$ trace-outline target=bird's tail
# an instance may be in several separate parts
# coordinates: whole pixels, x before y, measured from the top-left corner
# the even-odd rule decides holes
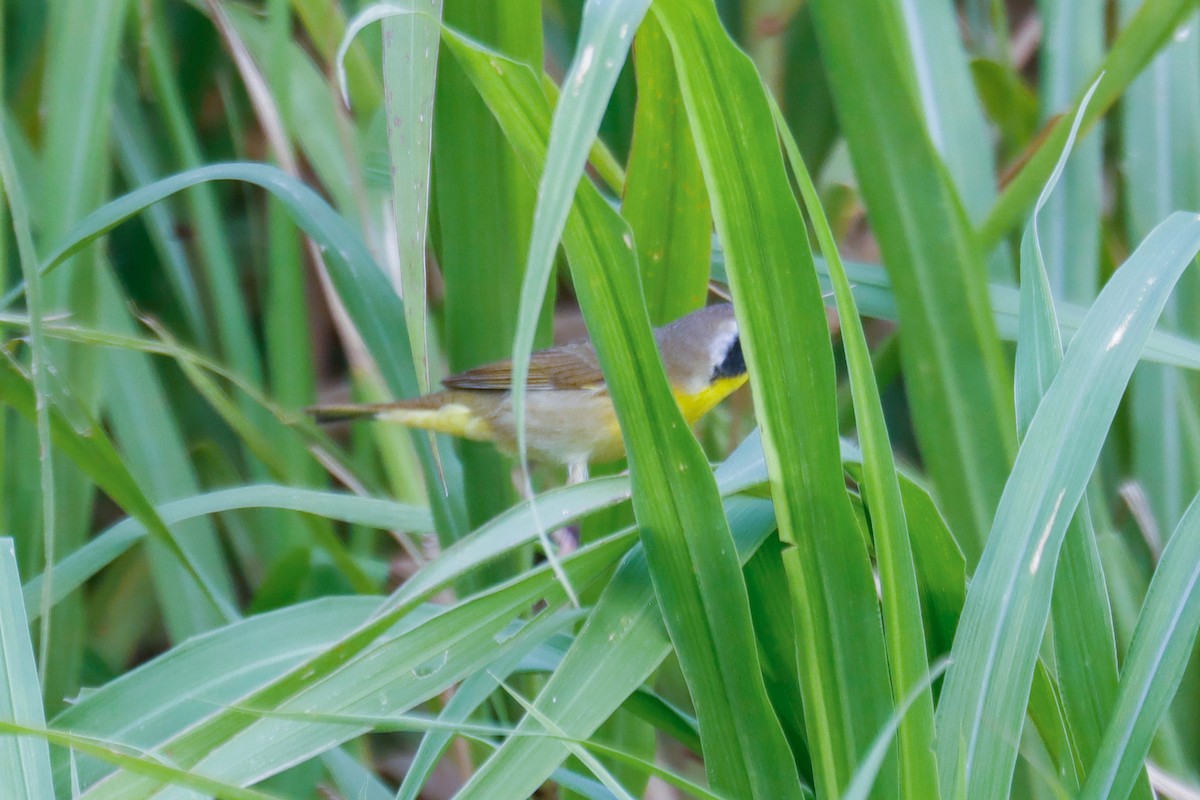
[[[476,412],[460,393],[450,392],[440,392],[412,399],[372,404],[348,404],[311,407],[307,410],[319,424],[360,419],[375,419],[393,422],[413,428],[423,429],[483,441],[491,440],[495,434],[490,424]]]
[[[319,424],[324,424],[363,419],[376,419],[401,415],[405,411],[425,411],[438,408],[443,404],[435,395],[404,400],[365,404],[336,404],[307,407],[306,411]]]

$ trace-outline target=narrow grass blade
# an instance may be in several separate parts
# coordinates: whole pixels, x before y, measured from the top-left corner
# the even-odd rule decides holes
[[[1104,575],[1087,497],[1083,498],[1066,532],[1051,604],[1054,655],[1062,708],[1069,723],[1071,770],[1061,773],[1082,776],[1093,758],[1116,696],[1117,676],[1116,644]],[[1065,167],[1087,104],[1096,88],[1095,83],[1083,101],[1059,161],[1036,204],[1021,245],[1021,325],[1016,354],[1016,400],[1018,436],[1023,436],[1062,362],[1062,343],[1052,300],[1053,292],[1041,238],[1040,214],[1056,195],[1052,194]],[[1056,241],[1060,248],[1066,234],[1062,229],[1065,209],[1058,207]],[[1083,268],[1074,259],[1070,268],[1058,267],[1061,295],[1066,275]],[[1148,785],[1142,785],[1139,797],[1148,797]],[[1076,291],[1082,291],[1082,284],[1073,281]]]
[[[531,173],[540,175],[529,251],[525,266],[513,352],[513,409],[518,431],[518,451],[524,466],[527,451],[524,421],[524,394],[539,315],[545,298],[554,256],[568,220],[581,175],[606,106],[637,29],[651,0],[616,0],[607,4],[600,0],[590,0],[585,7],[576,56],[563,81],[565,89],[555,107],[544,163]]]
[[[639,98],[634,115],[632,144],[621,211],[633,231],[649,316],[653,325],[664,325],[703,305],[707,291],[708,265],[711,248],[711,217],[707,191],[683,103],[669,45],[659,23],[652,16],[643,21],[633,44]]]
[[[837,107],[868,213],[895,291],[900,320],[901,357],[905,375],[922,377],[906,383],[916,436],[937,496],[971,567],[977,562],[1015,449],[1012,425],[1011,379],[987,303],[985,262],[957,193],[927,133],[915,100],[903,79],[908,71],[908,54],[885,22],[892,14],[886,2],[859,0],[849,4],[822,0],[814,4],[819,36]]]
[[[142,522],[153,537],[164,545],[183,567],[215,612],[227,620],[236,619],[237,613],[230,600],[221,590],[218,583],[181,547],[145,495],[101,426],[93,420],[69,417],[47,401],[45,405],[50,438],[58,450],[119,505]],[[29,420],[35,417],[37,400],[29,378],[8,358],[0,359],[0,398]],[[45,591],[48,598],[52,590],[52,581],[47,581]],[[74,428],[77,423],[85,427],[81,430]]]
[[[1144,762],[1156,731],[1166,716],[1169,704],[1184,674],[1200,625],[1200,501],[1193,501],[1168,543],[1150,585],[1122,670],[1118,698],[1081,798],[1087,799],[1127,797],[1136,780],[1144,773]]]
[[[537,709],[568,735],[585,740],[641,685],[670,653],[671,645],[653,589],[644,549],[635,545],[609,582],[573,645],[536,700]],[[561,743],[514,735],[484,763],[458,795],[458,800],[522,800],[537,788],[570,753]],[[735,498],[727,501],[727,511],[741,560],[747,559],[774,528],[774,516],[767,501]],[[516,732],[542,729],[537,721],[526,716]]]
[[[921,697],[928,695],[931,685],[949,666],[949,661],[944,659],[930,668],[923,679],[904,697],[886,726],[879,734],[868,753],[867,757],[856,771],[853,781],[843,796],[843,800],[865,800],[869,797],[872,785],[877,778],[892,739],[903,724],[904,719],[915,703],[919,702]]]
[[[937,769],[934,757],[933,705],[917,575],[899,480],[865,333],[831,229],[821,208],[819,195],[777,108],[776,117],[792,169],[821,248],[826,257],[836,297],[860,444],[863,452],[863,477],[859,487],[866,503],[876,551],[893,703],[906,705],[897,722],[901,796],[937,798]],[[879,753],[875,770],[879,770],[884,754]]]
[[[520,633],[513,635],[521,637],[521,641],[515,642],[505,655],[491,664],[486,671],[476,673],[461,683],[438,717],[440,722],[453,724],[467,721],[469,717],[508,677],[519,666],[522,659],[549,636],[569,622],[571,617],[546,615],[524,626]],[[396,800],[417,800],[439,759],[452,738],[452,731],[430,731],[421,741],[396,795]]]
[[[1181,272],[1200,249],[1200,221],[1192,215],[1175,214],[1159,226],[1109,282],[1087,316],[1030,425],[1000,505],[985,554],[971,584],[952,655],[954,660],[937,711],[939,767],[943,792],[953,796],[965,790],[974,798],[998,798],[1008,793],[1034,665],[1049,612],[1051,588],[1064,532],[1085,488],[1139,352]]]
[[[626,440],[634,483],[634,507],[655,583],[689,687],[701,712],[707,771],[716,788],[745,796],[791,797],[800,793],[795,771],[778,722],[770,708],[754,652],[748,603],[742,572],[728,556],[732,542],[706,458],[680,416],[650,334],[627,227],[589,182],[582,183],[565,228],[564,244],[573,270],[575,285]],[[452,36],[448,39],[532,175],[541,169],[547,145],[548,114],[533,72],[479,51]],[[623,35],[619,27],[608,34],[619,39]],[[533,116],[514,115],[515,108]]]
[[[1098,71],[1104,74],[1080,129],[1084,136],[1111,107],[1170,37],[1182,19],[1194,6],[1193,0],[1147,0],[1113,42]],[[985,252],[989,251],[1018,224],[1022,214],[1036,199],[1056,163],[1070,128],[1068,114],[1058,119],[1041,139],[1037,149],[1007,185],[978,231],[979,242]]]
[[[45,727],[45,719],[41,701],[41,691],[25,609],[18,587],[20,583],[13,541],[7,538],[0,538],[0,721],[33,728]],[[49,798],[54,796],[48,747],[44,741],[9,731],[8,735],[0,736],[0,793],[7,797]]]
[[[383,73],[387,135],[392,179],[392,203],[399,253],[401,291],[419,388],[422,393],[429,392],[429,362],[427,333],[426,260],[425,246],[428,226],[435,87],[439,48],[442,1],[434,0],[422,15],[408,14],[383,20]]]
[[[734,47],[711,6],[692,0],[656,4],[655,11],[668,36],[727,261],[743,350],[746,354],[780,528],[794,611],[805,716],[818,796],[833,796],[848,784],[855,764],[892,711],[877,599],[866,551],[851,512],[839,464],[833,363],[827,326],[803,221],[788,182],[775,126],[761,80],[749,60]],[[879,792],[894,794],[894,773],[886,773]]]
[[[1195,72],[1200,69],[1200,56],[1192,39],[1199,23],[1194,14],[1128,89],[1122,100],[1121,129],[1121,164],[1130,178],[1124,194],[1128,238],[1140,239],[1172,210],[1200,208],[1200,159],[1195,152],[1200,145],[1200,128],[1195,119],[1200,110],[1200,90]],[[1189,474],[1189,461],[1193,460],[1198,443],[1183,428],[1181,403],[1196,404],[1188,379],[1175,370],[1146,366],[1136,371],[1131,390],[1133,474],[1147,494],[1155,518],[1163,532],[1174,527],[1195,490],[1200,475]],[[1165,328],[1194,336],[1198,330],[1193,319],[1199,275],[1184,275],[1179,291],[1164,314]],[[1121,2],[1122,17],[1135,15],[1140,3]]]
[[[44,310],[40,276],[30,222],[30,211],[25,202],[23,188],[18,181],[11,148],[4,126],[0,124],[0,181],[16,235],[20,264],[28,292],[27,301],[29,312],[32,379],[28,388],[33,406],[29,409],[35,421],[40,482],[43,563],[52,565],[56,552],[55,485],[48,381],[50,368],[42,321]],[[45,613],[40,632],[38,667],[39,682],[45,682],[51,637],[51,622],[47,591],[39,601]]]
[[[1044,200],[1040,236],[1051,292],[1056,297],[1084,304],[1092,300],[1100,285],[1100,224],[1102,196],[1102,162],[1103,130],[1099,127],[1092,137],[1075,145],[1071,161],[1062,173],[1060,189]],[[1043,124],[1072,104],[1080,95],[1080,88],[1092,81],[1104,56],[1105,34],[1105,8],[1089,0],[1044,0],[1038,4],[1044,23],[1044,41],[1039,66],[1041,117]],[[1089,105],[1090,97],[1078,106],[1082,110]]]
[[[446,284],[442,316],[447,367],[453,373],[511,357],[537,187],[508,146],[504,134],[461,66],[448,53],[440,66],[436,100],[439,120],[434,132],[434,183],[438,208],[436,245],[439,265]],[[543,65],[541,7],[539,0],[495,0],[485,3],[451,3],[446,9],[446,25],[537,69]],[[473,525],[480,525],[513,504],[512,461],[486,443],[460,442],[458,449],[463,462],[468,514]],[[534,339],[537,348],[551,345],[554,300],[553,281],[539,316]],[[517,568],[517,560],[498,563],[495,573]]]
[[[995,164],[984,114],[972,77],[953,5],[925,0],[902,0],[899,6],[904,21],[900,32],[909,45],[918,99],[928,133],[960,196],[969,218],[974,222],[981,220],[995,201]]]
[[[18,736],[39,737],[52,744],[95,756],[136,774],[147,776],[166,786],[184,787],[225,800],[274,800],[274,796],[257,791],[236,787],[195,772],[179,769],[159,758],[111,742],[80,736],[72,733],[16,724],[0,720],[0,732]],[[44,796],[53,797],[52,793]]]
[[[41,265],[42,272],[50,271],[91,242],[150,205],[187,188],[218,180],[241,181],[257,185],[273,193],[287,206],[297,224],[323,249],[332,281],[390,390],[398,397],[416,396],[418,389],[406,333],[398,333],[393,322],[403,317],[402,304],[358,236],[313,190],[274,167],[258,164],[214,164],[183,172],[138,189],[112,201],[84,218],[64,238],[64,244]],[[459,493],[443,494],[438,481],[430,481],[430,500],[440,531],[462,531],[466,527]],[[427,476],[438,476],[430,444],[423,435],[415,435],[413,439]],[[449,462],[451,454],[442,453],[443,464]]]

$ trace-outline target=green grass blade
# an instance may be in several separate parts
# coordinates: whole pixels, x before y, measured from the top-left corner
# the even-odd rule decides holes
[[[540,175],[529,250],[525,266],[513,350],[513,411],[518,430],[518,451],[524,467],[527,452],[524,421],[525,387],[540,311],[544,303],[555,254],[566,225],[582,172],[601,122],[603,112],[624,63],[636,31],[650,4],[649,0],[617,0],[608,4],[590,0],[586,7],[576,56],[563,81],[565,91],[557,100],[544,161],[531,174]]]
[[[767,698],[754,649],[748,601],[741,571],[728,557],[732,543],[708,464],[669,391],[659,356],[650,335],[628,228],[588,181],[581,184],[565,228],[564,245],[572,267],[576,292],[606,377],[629,452],[635,512],[655,584],[690,691],[700,712],[707,771],[715,789],[745,796],[790,797],[800,793],[792,758]],[[532,175],[543,166],[548,132],[555,136],[535,76],[530,70],[479,51],[452,35],[448,39]],[[607,33],[618,40],[631,32],[616,26]]]
[[[29,209],[25,202],[23,189],[18,179],[6,130],[0,125],[0,177],[16,236],[20,263],[27,288],[27,305],[29,310],[32,381],[31,390],[36,430],[41,498],[43,563],[51,565],[55,557],[55,493],[50,406],[48,392],[49,369],[42,317],[44,311],[41,284],[30,224]],[[51,637],[51,624],[48,588],[40,600],[45,617],[41,625],[38,664],[39,683],[45,681]]]
[[[439,118],[435,131],[434,165],[438,220],[438,263],[446,282],[443,315],[445,349],[448,369],[453,373],[511,357],[518,316],[518,307],[535,201],[535,185],[508,146],[502,131],[458,62],[448,55],[441,65],[436,99]],[[446,24],[536,69],[543,65],[541,5],[537,0],[495,0],[487,3],[452,3],[446,10]],[[481,524],[513,504],[512,461],[486,443],[460,442],[469,517],[474,525]],[[552,344],[553,288],[540,312],[534,343],[539,348]],[[499,564],[499,569],[513,569],[515,562]]]
[[[870,518],[880,579],[885,637],[893,700],[897,707],[897,740],[899,751],[901,797],[937,798],[937,769],[934,757],[933,705],[917,576],[899,480],[866,337],[833,234],[821,208],[817,190],[776,107],[776,119],[782,131],[786,151],[821,249],[826,257],[835,292],[859,438],[863,453],[863,478],[860,487]],[[878,755],[875,771],[882,765],[883,753]]]
[[[1200,144],[1200,127],[1193,122],[1200,103],[1194,71],[1200,69],[1200,57],[1189,38],[1169,43],[1131,85],[1121,101],[1122,164],[1131,177],[1124,196],[1128,237],[1142,239],[1156,222],[1174,210],[1200,208],[1200,191],[1192,176],[1200,178],[1200,158],[1195,153]],[[1189,474],[1188,462],[1193,458],[1197,444],[1182,425],[1180,401],[1195,405],[1194,392],[1189,391],[1188,379],[1175,370],[1144,366],[1135,373],[1131,392],[1133,473],[1147,494],[1156,520],[1162,532],[1174,528],[1190,499],[1200,476]],[[1200,276],[1184,275],[1178,293],[1164,315],[1164,324],[1171,330],[1195,335],[1197,330],[1192,317]],[[1139,4],[1128,2],[1120,4],[1123,14],[1132,16]],[[1195,16],[1187,24],[1194,30]]]
[[[403,712],[434,697],[502,655],[513,640],[505,636],[511,620],[540,600],[552,608],[564,600],[563,592],[551,570],[545,564],[497,588],[469,597],[445,610],[434,606],[430,616],[412,614],[420,603],[386,604],[361,626],[279,674],[271,675],[229,706],[203,708],[204,719],[184,729],[177,729],[155,746],[169,749],[177,765],[237,784],[252,784],[290,765],[320,753],[366,730],[359,726],[314,726],[303,721],[248,714],[244,709],[258,709],[268,714],[330,713],[345,714]],[[630,536],[619,534],[579,550],[563,560],[563,567],[581,587],[606,571],[629,546]],[[119,772],[101,781],[87,794],[92,800],[148,798],[158,792],[158,782]]]
[[[109,415],[114,440],[128,466],[130,475],[151,503],[197,493],[200,486],[185,439],[167,393],[149,357],[136,351],[114,349],[106,351],[101,361],[118,380],[113,380],[109,389],[110,408]],[[187,565],[179,561],[174,549],[153,536],[149,546],[150,563],[157,596],[172,641],[179,641],[228,621],[227,617],[205,600],[204,589],[188,579]],[[234,589],[214,525],[199,521],[174,532],[180,549],[210,581],[228,608],[236,606]],[[128,332],[133,329],[126,300],[107,269],[97,276],[101,311],[105,326]]]
[[[410,397],[419,394],[406,333],[397,331],[392,321],[403,318],[402,304],[358,236],[313,190],[274,167],[258,164],[236,163],[212,165],[180,173],[128,193],[85,217],[64,238],[64,244],[41,265],[43,273],[52,270],[88,244],[148,206],[185,189],[213,181],[227,180],[248,182],[270,191],[286,205],[297,225],[323,249],[332,281],[390,390],[398,397]],[[465,529],[460,494],[443,494],[439,481],[431,480],[430,503],[439,522],[438,531]],[[428,477],[439,475],[427,437],[415,434],[413,439]],[[452,458],[447,451],[441,457],[446,473]]]
[[[1063,536],[1086,485],[1140,349],[1179,276],[1200,247],[1200,219],[1177,213],[1160,225],[1110,281],[1090,311],[1030,425],[1000,505],[985,556],[971,584],[952,655],[953,661],[937,712],[939,765],[943,792],[956,797],[964,788],[972,798],[1004,797],[1010,785],[1034,664],[1049,612],[1051,588]]]
[[[711,218],[707,192],[679,88],[669,44],[658,22],[652,17],[645,19],[635,38],[634,51],[638,98],[633,123],[633,136],[621,211],[633,232],[649,316],[653,325],[664,325],[703,305],[707,290],[709,255],[712,247]]]
[[[439,721],[450,724],[466,722],[472,713],[520,666],[521,660],[570,619],[548,615],[526,625],[519,634],[521,641],[513,644],[504,657],[493,662],[486,672],[476,673],[459,685],[439,716]],[[439,759],[452,738],[451,731],[430,731],[423,739],[414,756],[396,796],[396,800],[417,800]]]
[[[201,774],[180,769],[158,758],[126,748],[121,745],[77,735],[73,733],[32,727],[0,721],[0,731],[19,736],[35,736],[61,747],[67,747],[105,760],[133,773],[146,776],[165,786],[181,786],[224,800],[275,800],[274,796],[257,791],[239,788]]]
[[[985,263],[955,189],[930,140],[915,100],[903,82],[909,56],[878,19],[889,19],[888,3],[866,0],[846,4],[822,0],[814,5],[821,44],[842,126],[875,235],[894,286],[901,325],[901,357],[905,375],[922,377],[906,383],[918,442],[940,502],[971,566],[977,562],[1013,455],[1011,380],[987,304]]]
[[[892,718],[873,743],[867,757],[857,770],[853,780],[843,796],[843,800],[865,800],[869,795],[873,784],[883,763],[892,738],[897,736],[897,732],[903,725],[904,719],[915,703],[919,702],[921,697],[929,695],[931,684],[948,668],[948,660],[944,660],[933,666],[907,696],[902,699]],[[932,784],[924,788],[929,790]]]
[[[981,103],[975,89],[953,7],[943,3],[904,0],[900,5],[903,16],[903,32],[910,48],[918,98],[929,135],[949,173],[972,221],[981,220],[995,201],[995,161]]]
[[[852,283],[854,296],[864,316],[898,322],[897,304],[891,280],[880,266],[858,262],[845,262],[846,270]],[[1152,333],[1141,356],[1143,361],[1172,365],[1200,371],[1200,342],[1168,330],[1160,324]],[[1012,287],[992,283],[989,287],[991,306],[1002,339],[1015,342],[1019,332],[1019,291]],[[1086,307],[1057,299],[1055,303],[1055,312],[1063,338],[1069,341],[1078,330],[1087,311]],[[822,282],[822,291],[831,299],[832,286],[828,279],[828,265],[819,257],[815,262]]]
[[[153,505],[145,495],[101,426],[93,420],[80,417],[82,411],[76,410],[77,417],[69,417],[47,400],[45,404],[50,439],[59,451],[120,506],[143,523],[155,539],[164,545],[195,582],[205,600],[225,620],[236,618],[237,612],[214,578],[185,551],[158,515]],[[5,358],[0,361],[0,397],[25,418],[34,419],[39,405],[30,380],[12,360]],[[53,580],[45,582],[45,598],[52,596]]]
[[[644,549],[636,545],[619,565],[573,645],[536,700],[538,711],[569,735],[585,740],[634,692],[669,654],[671,645],[654,592]],[[458,795],[458,800],[522,800],[537,788],[569,754],[566,748],[554,741],[514,735],[484,763]],[[747,559],[774,528],[774,516],[768,502],[735,498],[728,500],[727,511],[740,558]],[[535,719],[527,717],[518,728],[518,732],[542,728]]]
[[[1169,541],[1150,585],[1122,671],[1118,698],[1087,783],[1080,797],[1085,799],[1126,797],[1144,769],[1144,762],[1156,731],[1167,715],[1169,704],[1182,679],[1200,627],[1200,501],[1194,500]]]
[[[45,726],[40,685],[25,609],[18,587],[20,582],[12,539],[0,538],[0,720],[37,729]],[[48,798],[54,796],[48,747],[45,742],[32,737],[10,733],[0,738],[0,793],[13,798]]]
[[[713,8],[685,0],[657,5],[655,10],[668,36],[726,256],[770,474],[785,552],[801,664],[800,677],[818,797],[834,795],[848,784],[855,764],[891,713],[879,612],[865,548],[852,516],[839,466],[833,368],[826,324],[803,222],[787,181],[775,127],[759,76],[726,35]],[[885,775],[880,791],[886,794],[894,785],[893,775]]]
[[[419,388],[422,393],[429,392],[429,362],[427,333],[426,260],[425,246],[428,226],[435,87],[439,48],[442,1],[434,0],[423,14],[395,16],[383,20],[383,76],[388,147],[392,179],[392,205],[399,251],[400,287]]]
[[[1075,145],[1071,161],[1062,173],[1060,189],[1046,199],[1039,227],[1051,292],[1056,297],[1085,304],[1091,301],[1100,285],[1100,223],[1102,196],[1102,163],[1103,129],[1097,129],[1096,135]],[[1086,0],[1055,0],[1038,3],[1044,22],[1045,40],[1039,65],[1041,123],[1045,123],[1080,96],[1080,88],[1091,82],[1104,56],[1105,34],[1105,10],[1102,5]]]
[[[1066,532],[1051,604],[1054,655],[1062,705],[1069,727],[1074,764],[1070,773],[1082,777],[1095,755],[1116,696],[1117,678],[1116,644],[1110,607],[1088,502],[1084,496]],[[1018,435],[1023,436],[1062,362],[1062,343],[1052,300],[1051,279],[1042,246],[1040,214],[1057,195],[1052,194],[1067,164],[1083,112],[1092,96],[1086,94],[1061,158],[1037,202],[1023,238],[1021,250],[1021,324],[1016,357],[1016,402]],[[1079,293],[1084,286],[1076,281],[1082,263],[1074,259],[1065,273],[1061,264],[1055,272],[1060,280],[1059,294],[1065,290],[1061,283],[1069,278]],[[1076,235],[1062,231],[1063,215],[1075,212],[1058,206],[1055,246],[1061,247],[1064,238]],[[1148,786],[1143,786],[1139,796],[1147,796]],[[1078,181],[1063,188],[1079,187]]]
[[[1112,44],[1099,69],[1103,76],[1081,127],[1084,136],[1111,107],[1170,37],[1185,14],[1194,7],[1192,0],[1147,0]],[[978,237],[984,252],[989,251],[1019,223],[1022,214],[1036,199],[1056,163],[1068,134],[1071,114],[1062,116],[1041,139],[1036,151],[1024,164],[1020,171],[1007,185],[978,231]]]

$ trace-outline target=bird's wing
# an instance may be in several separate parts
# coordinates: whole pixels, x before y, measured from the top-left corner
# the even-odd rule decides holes
[[[537,352],[532,355],[529,371],[528,390],[573,389],[595,389],[603,386],[604,379],[593,349],[585,344],[572,344]],[[442,382],[448,389],[465,389],[507,391],[512,387],[512,366],[510,361],[503,361],[478,367],[446,378]]]

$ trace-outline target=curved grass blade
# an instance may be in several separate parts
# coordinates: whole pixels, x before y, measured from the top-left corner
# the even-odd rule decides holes
[[[17,588],[20,584],[13,539],[0,537],[0,722],[35,728],[45,727],[45,719],[41,699],[42,695],[25,608]],[[54,796],[50,764],[49,749],[43,740],[10,732],[8,736],[0,735],[0,794],[9,797],[49,798]]]
[[[866,550],[852,514],[840,468],[833,362],[827,325],[803,220],[788,182],[774,122],[759,75],[726,34],[712,5],[698,0],[673,0],[656,4],[655,11],[669,39],[729,269],[743,350],[746,354],[780,528],[796,629],[805,717],[818,796],[836,795],[848,784],[855,764],[892,712],[878,605]],[[895,794],[894,766],[888,766],[878,791]]]
[[[1155,733],[1167,714],[1169,705],[1184,675],[1200,625],[1200,499],[1199,495],[1192,503],[1168,542],[1150,584],[1122,670],[1117,699],[1081,797],[1085,800],[1126,797],[1145,770],[1145,760]]]
[[[213,181],[239,181],[254,184],[272,193],[286,206],[295,221],[324,252],[331,279],[390,390],[396,397],[411,397],[420,393],[405,330],[398,330],[394,322],[403,318],[403,305],[361,241],[328,204],[310,188],[276,168],[262,164],[234,163],[212,165],[182,172],[126,194],[85,217],[64,238],[64,243],[41,264],[41,273],[49,273],[92,242],[147,207],[185,189]],[[440,532],[452,531],[451,541],[466,527],[459,493],[443,494],[438,480],[429,480],[430,500]],[[412,436],[427,477],[439,475],[430,443],[423,435]],[[439,447],[441,462],[446,473],[454,462],[452,451]],[[0,308],[8,305],[21,290],[20,286],[0,302]]]
[[[540,175],[530,246],[524,273],[512,358],[513,410],[517,426],[519,458],[526,473],[525,391],[530,359],[539,318],[559,241],[563,235],[587,158],[600,125],[602,116],[632,42],[633,36],[649,6],[651,0],[587,0],[577,46],[578,51],[563,81],[564,91],[555,106],[543,163],[533,172]]]
[[[1193,0],[1147,0],[1114,40],[1098,71],[1104,75],[1082,123],[1081,130],[1085,136],[1102,116],[1109,110],[1170,37],[1185,15],[1194,8]],[[1074,114],[1061,116],[1041,139],[1037,150],[1025,163],[1018,174],[1009,182],[978,230],[979,243],[985,252],[990,251],[1019,221],[1021,214],[1035,201],[1058,159],[1071,126],[1069,119]]]
[[[267,508],[289,510],[381,529],[432,532],[432,521],[427,511],[384,500],[337,493],[261,484],[220,490],[163,504],[156,509],[164,523],[170,525],[207,515],[250,508]],[[113,525],[55,564],[55,579],[51,595],[51,603],[57,602],[87,581],[148,535],[146,527],[140,520],[131,518]],[[44,576],[36,576],[25,583],[24,592],[27,598],[34,597],[42,589]],[[31,606],[30,623],[41,613]]]
[[[1011,377],[987,303],[986,264],[954,185],[931,141],[916,101],[904,80],[910,57],[888,23],[894,4],[879,0],[857,0],[851,3],[821,0],[813,5],[820,42],[840,120],[872,226],[893,283],[900,319],[900,350],[905,376],[922,376],[906,383],[917,441],[942,507],[971,567],[976,564],[1016,447],[1012,429]]]
[[[69,418],[55,405],[47,401],[40,403],[30,379],[9,356],[5,355],[0,358],[0,398],[23,416],[33,419],[39,412],[39,407],[44,406],[51,440],[57,448],[121,507],[141,522],[155,539],[162,543],[177,560],[218,615],[228,621],[238,616],[230,598],[220,589],[218,584],[182,547],[158,515],[154,506],[143,493],[109,438],[99,424],[90,419]],[[50,576],[43,586],[43,622],[48,614],[46,602],[53,596],[53,568],[49,567]],[[75,428],[77,422],[83,429]]]
[[[664,325],[703,305],[707,291],[709,256],[712,248],[711,217],[708,196],[682,99],[669,45],[659,23],[651,16],[644,20],[634,40],[634,58],[638,100],[634,114],[632,142],[621,210],[633,233],[649,316],[654,326]]]
[[[1061,705],[1069,725],[1070,754],[1075,762],[1070,773],[1082,776],[1093,759],[1117,693],[1117,653],[1111,611],[1088,501],[1085,495],[1067,530],[1052,596],[1053,642]],[[1055,317],[1050,280],[1041,243],[1039,215],[1047,205],[1067,163],[1083,114],[1096,88],[1095,82],[1083,99],[1059,161],[1034,208],[1021,245],[1021,325],[1016,354],[1016,402],[1018,435],[1023,437],[1045,393],[1062,363],[1062,346],[1059,325]],[[1063,232],[1057,231],[1057,241],[1061,247]],[[1138,795],[1148,797],[1148,785]]]
[[[442,1],[433,0],[422,15],[408,14],[383,19],[383,75],[388,148],[392,179],[392,204],[399,250],[401,292],[414,360],[420,367],[415,371],[421,393],[429,392],[429,360],[427,335],[426,260],[425,244],[428,228],[435,86],[437,69]]]
[[[28,287],[27,305],[29,310],[30,326],[32,408],[38,445],[41,499],[42,547],[44,562],[51,565],[57,551],[55,546],[56,510],[52,439],[52,425],[48,383],[50,366],[47,361],[47,352],[43,324],[43,298],[28,209],[17,173],[5,126],[0,123],[0,179],[14,227],[23,277]],[[44,613],[40,630],[38,662],[39,682],[45,683],[51,637],[51,622],[48,580],[46,594],[40,599]]]
[[[627,445],[634,488],[634,509],[653,578],[689,688],[698,709],[708,775],[716,790],[741,796],[792,797],[801,793],[792,757],[767,697],[751,635],[750,611],[742,572],[732,560],[732,540],[708,462],[685,423],[668,388],[659,355],[651,338],[628,227],[589,181],[581,182],[565,227],[564,244],[573,272],[575,289],[590,330]],[[534,74],[529,68],[481,51],[449,32],[445,40],[470,74],[531,175],[543,168],[550,114]]]
[[[20,725],[0,720],[0,732],[18,736],[39,737],[50,743],[101,758],[130,772],[150,777],[166,786],[180,786],[225,800],[277,800],[274,796],[262,792],[236,787],[195,772],[179,769],[164,761],[145,753],[138,752],[117,744],[56,730]],[[52,793],[43,796],[53,797]]]
[[[1036,656],[1048,616],[1054,572],[1067,525],[1080,500],[1140,350],[1178,278],[1200,248],[1200,218],[1176,213],[1163,222],[1114,275],[1088,314],[1031,423],[1000,504],[985,553],[968,593],[952,655],[954,659],[937,710],[939,768],[943,793],[956,797],[964,790],[973,798],[998,798],[1008,794]]]
[[[921,698],[929,693],[932,684],[949,666],[949,659],[943,659],[931,667],[920,681],[900,703],[886,727],[880,732],[864,760],[857,769],[854,778],[844,794],[841,800],[866,800],[869,796],[872,785],[876,779],[890,745],[890,740],[897,735],[897,731],[903,724],[904,718]]]
[[[859,438],[863,454],[863,476],[859,486],[869,513],[881,586],[885,638],[893,701],[898,705],[896,723],[900,770],[900,797],[937,799],[937,770],[934,754],[933,700],[917,575],[901,489],[866,337],[832,231],[822,210],[817,190],[777,106],[772,106],[790,164],[821,249],[826,257],[837,303]],[[888,748],[877,754],[873,744],[870,758],[874,771],[865,786],[871,786]]]

